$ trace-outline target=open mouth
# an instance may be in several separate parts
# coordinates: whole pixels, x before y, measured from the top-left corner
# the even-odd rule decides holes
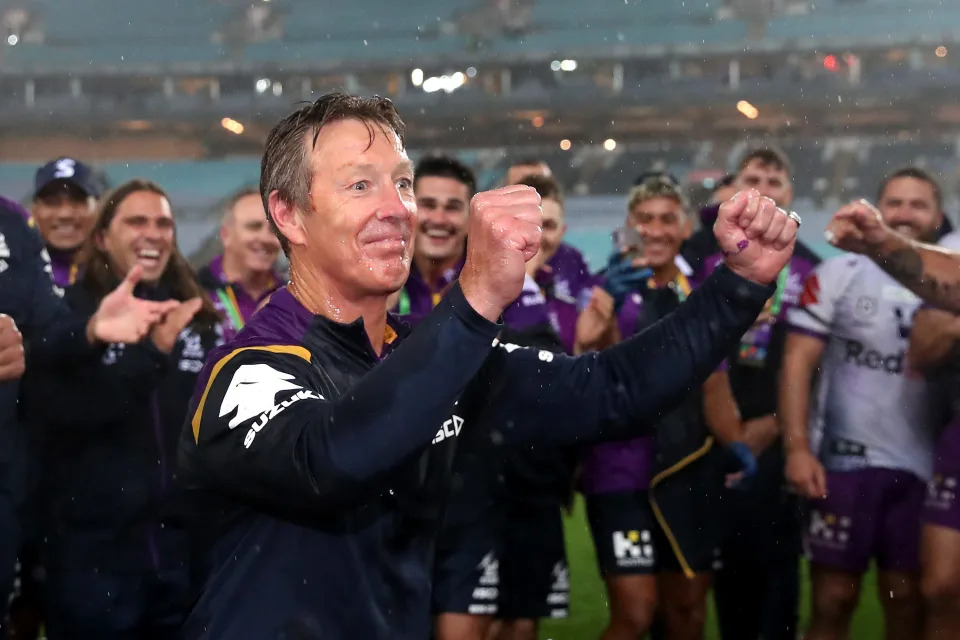
[[[435,226],[421,227],[421,233],[431,239],[441,241],[448,240],[454,237],[455,233],[454,229],[447,227]]]
[[[140,249],[137,254],[138,262],[147,268],[159,266],[161,254],[159,250],[153,249]]]
[[[264,247],[253,247],[251,250],[251,254],[255,257],[259,259],[268,260],[272,260],[276,258],[278,251],[274,250]]]

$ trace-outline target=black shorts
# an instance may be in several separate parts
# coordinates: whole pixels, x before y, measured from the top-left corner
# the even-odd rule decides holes
[[[668,535],[659,522],[651,505],[648,491],[625,491],[590,495],[586,499],[587,515],[596,550],[601,575],[653,575],[660,572],[682,572],[684,567],[678,557],[671,539],[681,551],[686,565],[695,573],[707,572],[718,569],[720,538],[711,530],[691,522],[673,522]],[[691,511],[697,511],[697,506],[690,504]]]
[[[445,528],[439,537],[435,557],[432,603],[432,610],[435,615],[446,613],[457,613],[475,615],[497,615],[500,592],[500,563],[503,533],[502,522],[498,519],[459,525],[454,528]]]
[[[519,502],[510,506],[503,544],[500,596],[498,618],[505,619],[565,618],[568,614],[570,582],[565,549],[562,516],[559,504],[532,504]]]

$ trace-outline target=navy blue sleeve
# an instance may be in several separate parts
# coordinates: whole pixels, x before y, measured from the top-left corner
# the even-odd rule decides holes
[[[603,352],[571,357],[504,344],[492,354],[478,381],[489,400],[484,424],[501,432],[505,441],[565,444],[580,441],[594,441],[632,437],[682,400],[692,390],[701,386],[757,317],[775,288],[748,282],[722,265],[674,312],[642,332]]]
[[[64,429],[93,431],[113,427],[149,399],[149,395],[159,384],[169,369],[172,357],[159,351],[149,339],[135,345],[108,344],[101,358],[87,360],[73,367],[51,366],[34,366],[28,372],[24,381],[23,394],[24,411],[30,422],[51,433]]]
[[[5,221],[15,224],[17,250],[21,257],[18,276],[26,300],[25,315],[18,323],[27,345],[27,359],[29,367],[35,364],[53,364],[90,355],[93,348],[86,340],[86,326],[88,318],[71,311],[56,289],[52,280],[51,267],[40,237],[21,219]]]
[[[181,440],[180,461],[186,473],[207,486],[262,506],[301,509],[318,506],[328,508],[361,503],[385,490],[385,478],[410,456],[423,454],[465,389],[487,359],[500,326],[483,319],[468,304],[457,285],[391,354],[336,399],[328,398],[323,376],[316,371],[309,352],[300,345],[273,345],[241,348],[208,362],[200,377],[201,396],[195,397],[190,411],[192,435]]]

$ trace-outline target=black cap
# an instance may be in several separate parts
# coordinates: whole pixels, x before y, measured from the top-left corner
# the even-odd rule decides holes
[[[65,182],[75,185],[88,195],[97,198],[101,195],[98,181],[92,169],[87,165],[73,158],[67,157],[61,157],[42,166],[36,171],[34,195],[35,199],[47,186],[57,182]]]

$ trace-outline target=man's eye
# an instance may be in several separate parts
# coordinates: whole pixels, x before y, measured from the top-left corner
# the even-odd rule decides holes
[[[361,192],[366,191],[368,187],[368,183],[365,181],[360,181],[353,184],[350,188],[355,191]]]
[[[402,178],[397,181],[397,187],[403,190],[408,190],[413,188],[413,184],[411,179],[407,178]]]

